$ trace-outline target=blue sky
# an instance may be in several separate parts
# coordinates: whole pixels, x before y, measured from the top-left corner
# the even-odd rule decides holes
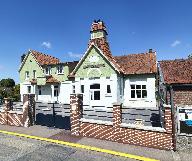
[[[0,79],[5,78],[13,78],[18,84],[19,80],[18,70],[20,63],[20,56],[24,53],[31,49],[37,50],[54,56],[59,58],[63,61],[68,61],[79,60],[78,56],[86,51],[88,41],[90,37],[90,26],[94,19],[100,19],[104,21],[107,27],[108,34],[108,39],[110,46],[113,55],[122,55],[132,53],[139,53],[144,52],[151,48],[157,51],[157,56],[158,60],[181,58],[186,58],[192,51],[192,14],[191,10],[192,2],[191,0],[180,1],[174,0],[109,0],[99,0],[95,1],[85,0],[0,0]]]

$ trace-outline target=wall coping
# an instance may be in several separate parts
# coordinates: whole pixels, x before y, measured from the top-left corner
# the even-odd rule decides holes
[[[167,108],[171,108],[171,105],[163,104],[163,107]]]
[[[150,131],[161,132],[165,132],[167,131],[163,128],[159,127],[145,126],[138,126],[134,124],[121,123],[120,126],[123,127],[132,128],[137,129]]]
[[[93,119],[89,119],[81,118],[80,121],[82,122],[93,123],[107,125],[113,125],[113,122],[109,121],[97,120]]]

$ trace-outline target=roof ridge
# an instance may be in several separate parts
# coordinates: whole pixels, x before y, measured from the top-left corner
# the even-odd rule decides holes
[[[148,53],[150,52],[147,52],[143,53],[132,53],[124,55],[117,55],[113,57],[121,57],[135,55],[144,55],[151,54],[155,54],[157,52]]]
[[[60,59],[58,58],[46,53],[42,53],[42,52],[36,50],[30,49],[30,50],[32,53],[35,52],[42,55],[51,57],[56,59]]]

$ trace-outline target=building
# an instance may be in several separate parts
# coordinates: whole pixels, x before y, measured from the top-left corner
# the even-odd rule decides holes
[[[151,50],[150,48],[149,52],[138,54],[132,54],[120,56],[113,56],[110,50],[109,44],[107,40],[107,31],[105,25],[102,21],[94,21],[91,27],[91,37],[89,41],[87,50],[73,71],[70,75],[71,77],[75,78],[75,82],[73,84],[73,88],[75,93],[83,93],[83,102],[85,106],[94,107],[112,107],[112,103],[117,102],[121,102],[125,106],[140,108],[156,108],[156,98],[155,94],[156,90],[156,76],[157,72],[156,53]]]
[[[191,133],[192,131],[191,125],[192,117],[191,118],[192,110],[192,67],[191,69],[192,63],[192,59],[178,59],[176,60],[167,60],[161,61],[159,62],[160,82],[160,89],[162,96],[161,96],[165,103],[170,104],[171,104],[172,108],[172,109],[176,115],[177,121],[176,121],[178,125],[177,127],[178,133]]]
[[[69,96],[71,92],[71,82],[68,78],[69,73],[73,70],[77,62],[70,62],[62,63],[59,59],[33,50],[29,50],[27,54],[23,55],[21,58],[21,64],[19,69],[20,81],[20,88],[21,100],[23,100],[23,94],[29,94],[27,93],[35,94],[36,98],[36,100],[47,102],[56,101],[64,103],[69,103]]]
[[[156,86],[157,67],[156,58],[156,53],[151,49],[147,52],[143,53],[118,56],[112,56],[107,38],[107,31],[104,23],[101,20],[92,22],[90,39],[89,41],[87,50],[82,57],[79,62],[69,63],[61,63],[59,59],[31,50],[29,52],[24,59],[19,70],[20,74],[21,91],[21,95],[27,93],[32,93],[36,94],[36,99],[46,101],[57,101],[69,104],[69,97],[70,93],[83,93],[83,102],[84,106],[101,108],[106,107],[112,107],[113,102],[120,102],[125,106],[137,108],[151,108],[153,109],[157,107],[156,96],[157,87]]]

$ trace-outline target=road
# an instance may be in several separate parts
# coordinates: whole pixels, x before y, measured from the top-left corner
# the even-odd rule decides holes
[[[0,161],[124,161],[126,160],[131,161],[135,161],[134,159],[130,159],[111,155],[108,154],[91,151],[64,146],[36,140],[25,138],[3,134],[0,134]]]

